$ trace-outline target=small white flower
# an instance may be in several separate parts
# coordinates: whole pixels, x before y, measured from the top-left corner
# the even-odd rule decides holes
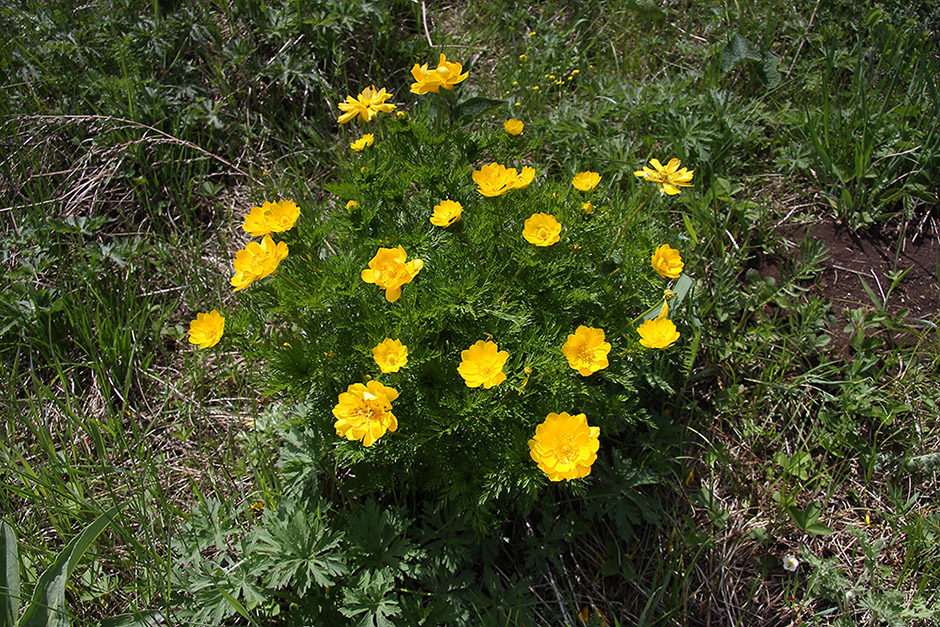
[[[788,571],[795,572],[799,566],[799,562],[795,556],[791,555],[786,555],[783,559],[783,568]]]
[[[850,588],[845,593],[845,598],[846,602],[851,603],[855,600],[857,594],[855,590]]]

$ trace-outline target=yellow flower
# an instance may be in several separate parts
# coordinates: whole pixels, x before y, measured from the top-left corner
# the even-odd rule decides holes
[[[364,89],[357,97],[347,96],[346,101],[338,104],[339,109],[343,111],[337,120],[341,125],[359,117],[359,121],[369,122],[377,113],[382,112],[391,113],[396,105],[384,102],[393,96],[383,88],[376,92],[374,85]]]
[[[197,313],[196,319],[191,321],[189,329],[189,343],[196,344],[201,348],[209,348],[217,344],[220,340],[223,334],[225,318],[216,310],[214,309],[207,313]]]
[[[605,341],[605,335],[603,329],[587,327],[581,324],[574,334],[569,334],[567,340],[561,349],[568,361],[570,367],[576,370],[583,376],[588,376],[597,371],[605,368],[609,365],[608,356],[611,349],[611,344]]]
[[[369,268],[362,271],[361,276],[362,280],[368,283],[373,283],[385,290],[385,297],[388,302],[396,302],[401,295],[401,287],[411,281],[423,267],[424,263],[421,259],[415,259],[406,263],[407,253],[400,245],[397,249],[385,248],[379,248],[377,253],[369,263]]]
[[[472,172],[472,179],[478,186],[478,192],[487,197],[494,197],[504,194],[515,187],[518,181],[519,176],[515,168],[508,168],[498,163],[494,162],[489,164],[481,166],[481,168]]]
[[[556,243],[560,240],[561,225],[553,215],[542,213],[535,213],[526,220],[524,224],[523,237],[530,243],[534,245],[543,247],[552,245]]]
[[[265,201],[261,207],[252,207],[249,214],[245,216],[242,228],[253,237],[262,237],[274,232],[284,232],[294,227],[299,216],[300,210],[292,200],[280,200],[275,203]]]
[[[593,213],[594,209],[594,207],[591,202],[585,202],[583,203],[582,204],[582,209],[585,214],[589,214]]]
[[[407,364],[408,348],[399,341],[387,338],[373,348],[373,358],[383,373],[391,373],[398,372],[401,368]]]
[[[668,304],[664,303],[660,314],[655,318],[644,322],[637,330],[641,338],[640,343],[644,346],[650,348],[666,348],[679,339],[680,335],[676,328],[675,324],[667,318],[669,308]]]
[[[347,391],[339,395],[337,405],[331,410],[337,421],[333,424],[337,434],[349,440],[361,440],[364,446],[369,447],[387,432],[397,430],[398,422],[392,411],[391,402],[397,399],[399,394],[396,390],[373,380],[364,385],[359,383],[348,386]]]
[[[535,173],[534,168],[525,165],[522,169],[514,185],[514,189],[523,189],[528,187],[534,179]]]
[[[658,184],[660,194],[675,195],[680,193],[679,187],[691,187],[694,172],[684,168],[678,169],[681,163],[678,158],[672,158],[665,167],[656,159],[651,159],[650,163],[654,169],[644,166],[642,170],[633,172],[636,176]]]
[[[374,135],[370,133],[369,134],[365,134],[360,138],[350,144],[351,149],[357,152],[362,151],[365,147],[373,145],[374,141]]]
[[[411,85],[410,92],[421,95],[431,92],[439,93],[440,88],[451,89],[468,77],[468,72],[462,74],[462,64],[446,61],[446,56],[442,52],[437,68],[429,70],[428,64],[421,65],[415,64],[412,69],[411,73],[416,82]]]
[[[473,388],[482,386],[487,389],[494,387],[505,381],[506,376],[503,372],[503,368],[509,356],[507,351],[498,351],[497,343],[480,340],[475,343],[467,350],[461,352],[462,360],[458,368],[459,373],[465,381],[467,386]]]
[[[577,173],[576,173],[572,180],[572,185],[577,189],[584,192],[592,191],[596,188],[602,178],[598,173],[591,171],[586,171]]]
[[[662,277],[675,279],[681,275],[684,265],[678,250],[671,248],[667,243],[655,249],[651,259],[652,266]]]
[[[551,481],[559,481],[585,477],[590,474],[591,466],[597,458],[597,452],[599,448],[599,427],[590,427],[584,413],[572,416],[565,412],[559,413],[548,413],[544,422],[537,426],[535,436],[529,440],[530,456]]]
[[[460,220],[462,212],[462,205],[458,202],[450,200],[444,200],[439,204],[434,206],[432,215],[429,221],[436,226],[447,227]]]
[[[345,206],[347,210],[351,212],[360,206],[358,202],[355,200],[349,200],[346,204]]]
[[[241,250],[237,252],[233,264],[236,274],[231,278],[230,283],[236,291],[246,288],[255,281],[262,279],[275,272],[280,261],[288,256],[288,245],[284,242],[275,243],[269,235],[265,235],[261,243],[255,242],[250,242]]]
[[[524,123],[520,120],[513,118],[511,118],[504,121],[503,125],[506,132],[511,135],[516,136],[520,135],[523,131],[524,127]]]

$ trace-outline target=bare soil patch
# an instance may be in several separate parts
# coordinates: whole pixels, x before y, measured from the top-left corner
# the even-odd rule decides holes
[[[913,328],[924,327],[925,323],[936,323],[940,317],[940,238],[936,221],[931,220],[929,228],[913,233],[901,230],[877,232],[869,231],[853,231],[837,220],[825,219],[814,224],[782,225],[779,230],[782,253],[761,256],[754,261],[761,274],[779,279],[781,263],[798,252],[800,243],[807,237],[824,242],[829,256],[823,263],[823,271],[810,287],[811,293],[824,297],[832,303],[832,312],[841,320],[845,320],[848,312],[859,308],[877,310],[863,283],[867,284],[887,313],[902,318]],[[841,328],[833,329],[837,347],[844,347],[846,339]],[[906,270],[904,275],[891,291],[893,279]]]

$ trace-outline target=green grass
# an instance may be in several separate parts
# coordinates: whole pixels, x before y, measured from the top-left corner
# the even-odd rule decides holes
[[[0,21],[9,31],[34,33],[0,49],[2,222],[0,320],[0,451],[0,515],[18,535],[25,592],[71,538],[116,503],[124,508],[71,578],[67,598],[78,625],[130,611],[156,610],[178,616],[195,600],[223,608],[210,624],[278,624],[272,608],[304,604],[296,590],[256,604],[223,560],[251,554],[259,525],[286,543],[294,524],[324,537],[351,524],[350,546],[368,547],[364,535],[385,533],[404,564],[449,575],[419,603],[400,595],[399,616],[447,617],[458,604],[487,624],[575,624],[586,606],[595,624],[678,625],[706,624],[933,625],[940,583],[938,487],[940,338],[935,327],[866,306],[839,318],[816,289],[827,251],[805,242],[773,281],[753,270],[756,256],[776,250],[776,224],[838,217],[852,228],[908,232],[929,223],[937,204],[940,152],[935,11],[831,0],[796,8],[790,3],[649,2],[524,5],[506,2],[427,6],[429,50],[419,4],[217,2],[181,4],[52,6],[1,4]],[[287,410],[262,395],[262,366],[225,341],[215,352],[191,350],[184,333],[194,312],[235,305],[228,283],[238,218],[252,205],[277,193],[309,205],[321,199],[348,140],[336,138],[334,103],[374,82],[407,103],[410,64],[434,60],[440,47],[472,72],[466,93],[508,100],[487,124],[515,116],[526,122],[527,159],[555,178],[594,168],[613,189],[624,189],[647,158],[673,154],[696,171],[694,192],[678,198],[682,216],[672,225],[694,274],[700,333],[689,332],[680,345],[683,385],[661,399],[661,412],[635,433],[641,445],[672,452],[658,467],[597,471],[593,487],[623,496],[615,502],[568,494],[548,510],[514,517],[482,540],[456,513],[447,524],[415,497],[372,495],[389,513],[387,519],[363,506],[352,480],[333,497],[336,510],[281,521],[275,509],[293,485],[302,485],[317,436],[301,430],[303,407]],[[387,581],[363,580],[364,597],[348,598],[349,607],[369,606],[366,593],[388,591]],[[464,591],[460,568],[479,576],[479,595]],[[795,574],[781,569],[788,553],[802,562]],[[423,561],[448,549],[448,564]],[[261,517],[248,507],[265,502]]]

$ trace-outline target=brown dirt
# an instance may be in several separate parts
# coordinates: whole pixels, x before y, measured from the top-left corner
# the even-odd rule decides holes
[[[848,312],[860,308],[873,311],[877,309],[862,284],[863,279],[881,301],[888,294],[885,311],[904,320],[912,329],[925,327],[924,321],[936,323],[940,317],[940,235],[936,221],[931,220],[927,228],[915,232],[911,230],[879,233],[851,230],[836,220],[827,219],[810,225],[783,225],[779,230],[783,254],[762,256],[755,261],[761,274],[779,279],[779,269],[784,259],[798,253],[800,243],[806,238],[813,238],[824,242],[829,256],[823,263],[823,271],[810,287],[811,292],[830,300],[834,314],[841,320],[845,320]],[[839,328],[834,334],[835,346],[842,348],[847,340]],[[906,274],[889,294],[892,277],[906,270]]]

